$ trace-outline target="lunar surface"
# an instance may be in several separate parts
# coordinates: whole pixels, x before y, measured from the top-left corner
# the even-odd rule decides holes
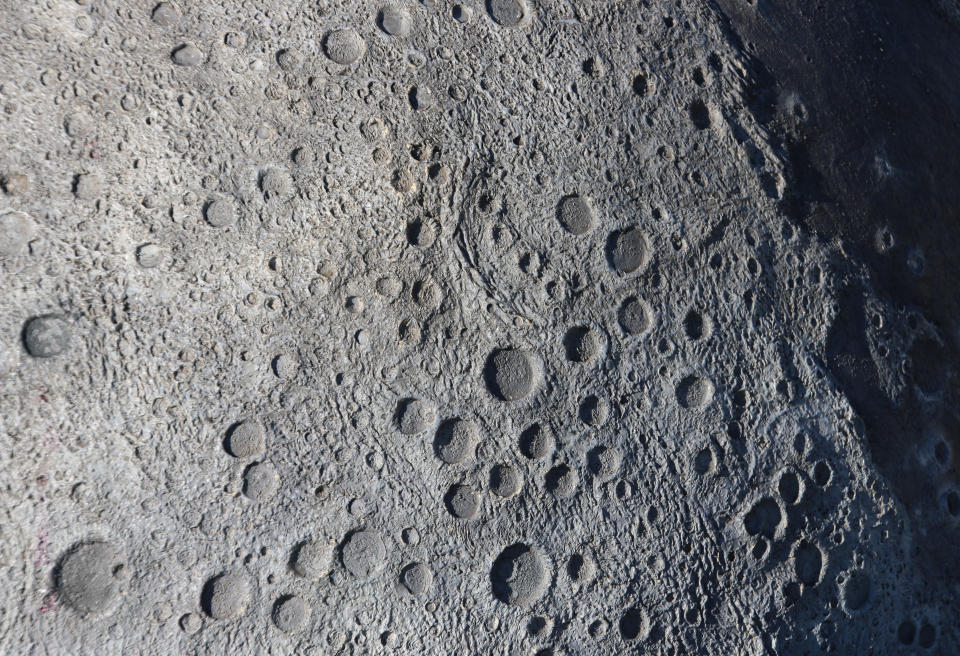
[[[336,0],[45,0],[0,4],[0,655],[231,655],[488,654],[505,656],[734,654],[748,656],[960,654],[960,487],[954,449],[960,448],[960,222],[960,10],[950,0],[710,0]]]

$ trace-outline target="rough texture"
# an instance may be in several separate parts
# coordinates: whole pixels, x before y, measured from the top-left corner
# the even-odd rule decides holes
[[[957,484],[960,206],[956,149],[960,14],[951,2],[756,0],[288,2],[0,0],[0,527],[0,653],[18,654],[699,654],[958,654],[960,491]]]

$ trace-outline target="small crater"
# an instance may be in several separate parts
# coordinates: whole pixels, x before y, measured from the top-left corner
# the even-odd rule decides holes
[[[455,418],[442,423],[437,431],[434,442],[434,449],[437,456],[441,461],[447,464],[459,464],[472,457],[476,450],[479,440],[479,429],[472,420],[459,418]]]
[[[697,310],[691,309],[686,316],[683,323],[685,334],[688,340],[696,342],[708,338],[712,333],[713,327],[712,320],[707,316]]]
[[[902,622],[897,629],[897,637],[899,642],[904,645],[912,645],[916,639],[917,629],[915,623],[911,620],[907,619]]]
[[[782,513],[778,504],[772,499],[767,497],[760,500],[746,514],[743,521],[746,532],[751,536],[760,535],[773,539],[782,520]]]
[[[832,471],[829,465],[825,461],[820,461],[815,464],[812,477],[817,486],[826,487],[829,483],[832,477]]]
[[[953,517],[960,517],[960,494],[955,490],[949,490],[945,496],[945,502],[948,513]]]
[[[639,608],[631,608],[624,613],[619,622],[620,633],[624,640],[629,641],[633,641],[646,638],[649,634],[650,630],[649,621],[645,612]]]
[[[545,478],[546,489],[557,497],[563,498],[571,496],[574,492],[579,482],[579,478],[576,471],[562,463],[555,466],[548,471]]]
[[[930,623],[924,623],[920,628],[917,637],[917,642],[920,647],[925,649],[929,649],[933,647],[936,639],[936,629]]]
[[[647,98],[651,96],[653,91],[653,85],[648,75],[645,72],[641,72],[636,74],[632,82],[632,91],[638,96],[642,98]]]
[[[786,504],[791,505],[795,503],[799,500],[801,492],[801,482],[797,474],[791,471],[786,471],[780,477],[777,484],[778,493],[780,497]]]
[[[579,363],[587,363],[596,358],[602,349],[602,341],[597,330],[586,326],[577,326],[569,330],[564,339],[564,344],[568,360]]]
[[[516,543],[505,548],[493,563],[490,576],[492,589],[496,598],[506,604],[518,606],[527,606],[541,597],[546,589],[549,577],[545,561],[538,551],[526,544]]]
[[[706,130],[712,128],[715,122],[715,111],[702,100],[695,100],[689,107],[689,114],[692,124],[699,130]]]
[[[492,353],[488,359],[485,370],[486,379],[489,390],[497,397],[505,401],[516,401],[529,396],[539,382],[540,374],[538,363],[532,354],[522,349],[502,349]]]
[[[555,440],[553,435],[549,428],[544,426],[539,423],[535,423],[530,426],[521,433],[519,443],[520,449],[524,456],[532,460],[539,460],[547,457],[553,452]]]
[[[636,297],[630,297],[623,302],[618,311],[618,322],[623,331],[629,335],[636,336],[643,335],[651,328],[652,322],[652,313],[647,303]]]
[[[861,570],[859,570],[851,573],[841,586],[841,596],[845,609],[849,612],[854,612],[863,609],[870,602],[872,583],[868,574]]]
[[[794,568],[798,581],[806,587],[813,587],[819,582],[822,574],[823,564],[823,555],[818,546],[806,541],[801,541],[796,544],[793,556],[794,564]]]
[[[459,519],[472,519],[476,516],[480,504],[480,500],[479,496],[472,486],[465,484],[454,484],[449,489],[445,499],[446,506],[451,515]]]
[[[694,471],[699,475],[705,475],[713,471],[715,467],[714,454],[710,448],[703,448],[698,452],[694,458]]]
[[[690,375],[681,380],[677,387],[676,392],[677,398],[681,406],[688,409],[700,409],[710,404],[713,400],[715,388],[711,380],[702,376],[694,375]]]

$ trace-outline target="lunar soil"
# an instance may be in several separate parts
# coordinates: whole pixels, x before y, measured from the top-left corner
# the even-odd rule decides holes
[[[959,310],[955,186],[960,13],[950,2],[708,0],[265,0],[259,1],[0,0],[0,655],[463,654],[542,656],[613,654],[770,656],[960,654],[960,488],[957,484]],[[915,76],[887,59],[915,60]]]

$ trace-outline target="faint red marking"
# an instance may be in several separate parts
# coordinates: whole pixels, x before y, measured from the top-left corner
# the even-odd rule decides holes
[[[49,541],[49,534],[46,528],[39,528],[37,534],[38,544],[35,551],[34,566],[39,568],[49,564],[51,562],[47,548]]]
[[[57,605],[57,595],[56,591],[52,591],[44,596],[40,609],[41,614],[45,614],[56,609]]]

